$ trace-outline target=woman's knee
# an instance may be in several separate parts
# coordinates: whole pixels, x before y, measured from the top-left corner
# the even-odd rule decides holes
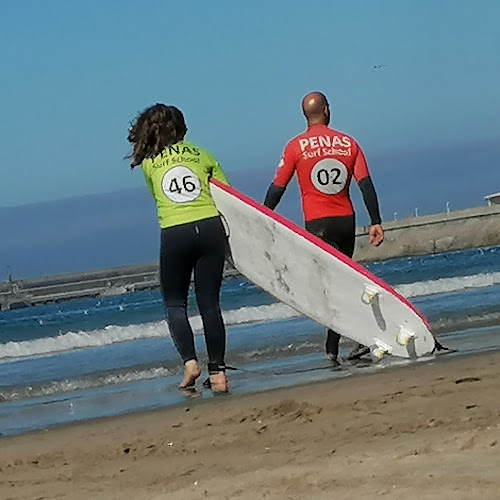
[[[197,293],[196,298],[197,304],[201,314],[202,309],[208,312],[211,310],[218,311],[220,301],[218,293]]]

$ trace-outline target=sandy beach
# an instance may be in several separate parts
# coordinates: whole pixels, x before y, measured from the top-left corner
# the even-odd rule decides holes
[[[223,396],[203,402],[186,400],[186,404],[176,408],[101,420],[12,438],[0,438],[0,499],[156,499],[177,498],[181,499],[334,498],[500,499],[500,452],[499,353],[442,359],[436,363],[389,370],[380,373],[239,397]]]

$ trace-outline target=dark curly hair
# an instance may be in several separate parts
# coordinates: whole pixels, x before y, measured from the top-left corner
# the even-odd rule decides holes
[[[126,157],[131,159],[131,168],[141,165],[144,159],[149,158],[154,158],[159,154],[167,147],[171,146],[184,139],[187,129],[182,112],[174,106],[167,106],[164,104],[158,103],[140,112],[131,124],[128,134],[128,142],[132,145],[133,149],[132,153]]]

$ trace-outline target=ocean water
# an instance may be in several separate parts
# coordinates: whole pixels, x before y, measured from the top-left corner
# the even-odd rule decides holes
[[[75,301],[0,312],[0,435],[11,435],[72,422],[201,400],[211,397],[210,391],[203,391],[186,396],[176,389],[183,368],[170,338],[159,291],[147,291],[115,297]],[[233,395],[237,394],[353,375],[403,364],[409,361],[394,358],[376,365],[346,365],[334,371],[323,356],[324,329],[242,279],[231,279],[222,284],[221,303],[228,333],[227,363],[238,369],[229,373]],[[426,315],[442,342],[458,350],[457,355],[500,348],[500,246],[421,257],[412,257],[370,264],[369,270],[392,285]],[[190,317],[202,363],[205,353],[201,322],[191,293],[189,304]],[[344,341],[343,353],[349,348],[349,341]]]

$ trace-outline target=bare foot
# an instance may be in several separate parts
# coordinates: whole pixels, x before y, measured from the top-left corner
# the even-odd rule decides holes
[[[211,388],[214,393],[228,393],[228,381],[225,372],[221,372],[216,373],[210,375],[210,380]]]
[[[190,360],[185,363],[184,374],[184,378],[178,388],[186,388],[194,386],[196,379],[200,376],[201,372],[197,360]]]

